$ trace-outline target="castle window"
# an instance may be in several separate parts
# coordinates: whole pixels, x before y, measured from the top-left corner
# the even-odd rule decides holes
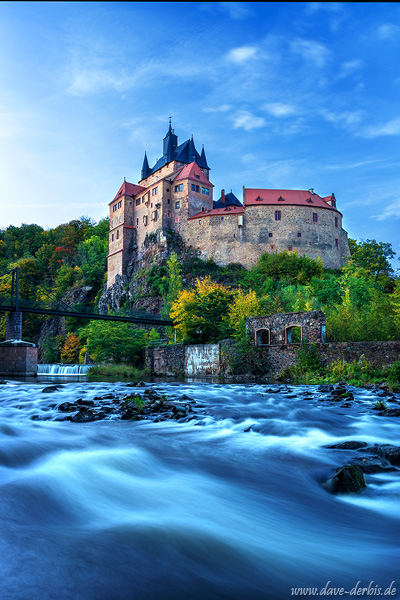
[[[137,218],[136,220],[136,224],[138,227],[139,223],[139,218]]]
[[[136,200],[136,206],[139,206],[141,204],[141,200],[142,199],[138,198]]]
[[[200,219],[199,221],[199,225],[201,225],[202,221]]]
[[[111,239],[112,237],[111,241],[114,242],[114,234],[112,234]]]
[[[201,239],[199,238],[201,237],[197,236],[197,240]]]
[[[221,221],[224,220],[224,216],[221,216]]]
[[[273,244],[270,245],[271,250],[273,250],[275,247],[275,245]]]
[[[338,217],[335,217],[335,227],[338,228]]]
[[[297,238],[301,238],[302,237],[302,233],[301,232],[297,232]]]
[[[234,238],[236,238],[236,234],[234,232],[233,237]]]
[[[293,249],[293,247],[292,246],[288,246],[288,250],[290,253]]]
[[[179,217],[176,217],[175,220],[176,223],[179,223]]]
[[[281,211],[277,210],[275,212],[275,220],[281,220]]]
[[[152,196],[153,196],[158,194],[158,186],[152,189]]]
[[[119,239],[119,230],[117,230],[116,235],[116,239]]]
[[[273,237],[273,233],[269,232],[271,233],[268,233],[268,237],[271,238]]]
[[[145,196],[143,196],[142,199],[142,203],[145,203]]]
[[[143,218],[143,223],[146,227],[147,225],[147,219],[148,219],[147,215],[144,215]]]
[[[317,213],[313,213],[313,221],[314,223],[318,222],[318,215]]]
[[[114,204],[112,208],[113,208],[113,212],[115,212],[117,209],[117,204]]]
[[[335,247],[338,248],[339,246],[339,241],[337,237],[335,240]]]
[[[178,192],[183,191],[183,184],[178,184],[180,185],[176,185],[175,188],[175,192]]]
[[[167,202],[168,206],[170,204],[170,200],[168,197]]]
[[[157,221],[157,210],[153,211],[152,216],[151,214],[151,218],[153,221]]]
[[[122,201],[119,201],[118,204],[118,209],[122,207]]]
[[[175,202],[175,208],[178,209],[180,208],[180,201],[176,201],[178,202]]]

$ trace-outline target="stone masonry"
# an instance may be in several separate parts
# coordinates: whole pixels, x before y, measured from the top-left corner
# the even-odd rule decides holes
[[[213,198],[213,186],[209,177],[209,169],[203,148],[201,155],[195,149],[193,138],[179,145],[171,125],[163,143],[163,155],[150,170],[146,155],[139,184],[124,182],[109,206],[110,223],[107,288],[114,284],[117,275],[126,276],[129,262],[140,257],[144,250],[146,240],[150,239],[157,242],[162,250],[167,247],[167,233],[173,231],[202,258],[213,258],[217,264],[239,263],[248,268],[255,264],[261,254],[286,251],[308,256],[312,259],[320,258],[327,268],[338,269],[350,254],[346,231],[342,227],[342,215],[337,209],[334,194],[323,199],[311,190],[257,190],[243,187],[243,201],[233,205],[225,204],[225,192],[221,193],[221,199],[215,204]]]

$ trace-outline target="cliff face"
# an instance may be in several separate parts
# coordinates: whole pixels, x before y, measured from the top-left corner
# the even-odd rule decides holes
[[[154,314],[160,314],[164,307],[162,296],[155,294],[148,279],[149,272],[155,267],[165,267],[168,259],[173,252],[179,256],[180,260],[198,254],[193,248],[185,245],[180,235],[168,230],[164,236],[148,236],[139,252],[135,250],[128,265],[126,275],[116,275],[114,284],[108,288],[106,284],[98,304],[100,313],[104,314],[110,310],[119,310],[125,306],[133,310],[144,311]]]

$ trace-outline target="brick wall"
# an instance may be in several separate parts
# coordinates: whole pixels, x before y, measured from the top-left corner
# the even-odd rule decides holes
[[[37,376],[38,348],[31,345],[26,345],[8,344],[5,342],[0,343],[0,376]],[[20,344],[26,344],[24,341]]]

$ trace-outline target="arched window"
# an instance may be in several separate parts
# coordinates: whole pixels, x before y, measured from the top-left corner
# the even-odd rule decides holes
[[[288,344],[296,343],[300,343],[302,339],[302,327],[298,325],[291,325],[293,326],[288,326],[285,330],[285,343]]]
[[[255,337],[256,345],[258,346],[262,346],[269,345],[270,343],[270,333],[269,329],[265,328],[264,329],[260,329],[255,332]]]

